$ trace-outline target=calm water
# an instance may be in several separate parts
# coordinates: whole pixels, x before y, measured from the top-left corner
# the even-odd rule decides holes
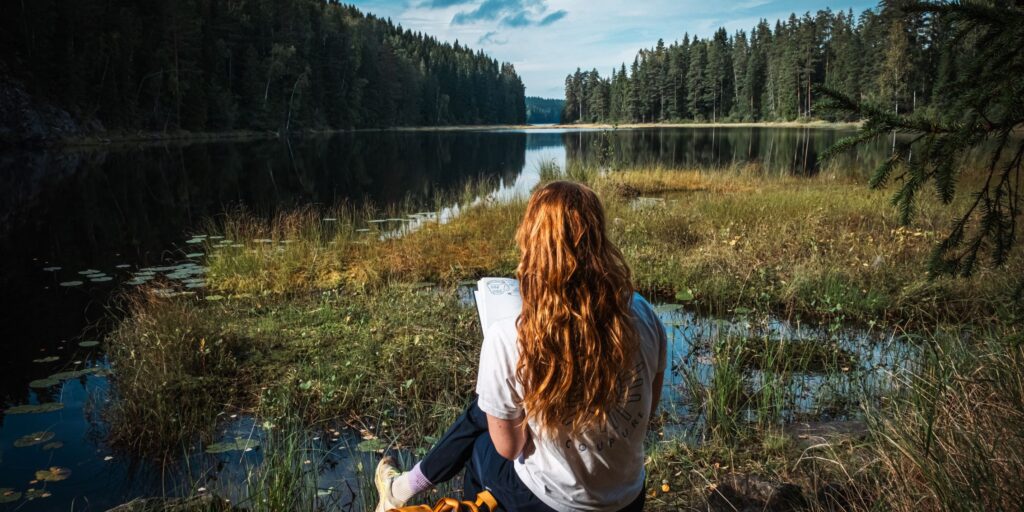
[[[388,205],[406,201],[418,209],[430,207],[437,193],[460,190],[468,181],[488,180],[499,197],[528,191],[537,181],[537,167],[543,161],[580,161],[609,168],[635,163],[681,167],[722,167],[753,162],[769,173],[805,175],[820,173],[816,156],[846,133],[831,129],[690,128],[601,131],[360,132],[307,140],[217,143],[61,151],[0,153],[0,283],[2,287],[0,337],[5,354],[0,360],[0,411],[23,404],[62,403],[62,410],[38,414],[0,414],[0,487],[23,493],[32,487],[51,496],[3,504],[5,492],[0,491],[0,510],[103,510],[138,496],[173,494],[204,485],[215,472],[222,481],[258,460],[259,453],[206,457],[186,474],[120,456],[107,448],[101,407],[109,399],[105,365],[102,347],[79,346],[82,341],[100,340],[116,315],[116,294],[151,273],[170,273],[202,283],[201,255],[192,254],[189,243],[205,220],[240,206],[265,217],[297,205],[330,205],[343,201]],[[844,156],[836,168],[871,169],[887,152],[885,143]],[[73,474],[63,482],[32,483],[36,471],[52,466],[68,467]],[[86,369],[81,374],[50,387],[29,384],[57,372]],[[55,433],[53,440],[17,449],[14,442],[41,430]],[[244,417],[227,427],[240,432],[248,429]],[[346,497],[338,495],[336,506],[344,509]],[[343,470],[336,470],[332,477],[346,476]],[[345,467],[332,458],[334,468]]]

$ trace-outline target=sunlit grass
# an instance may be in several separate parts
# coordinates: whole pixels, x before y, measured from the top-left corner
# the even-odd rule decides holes
[[[392,285],[370,293],[357,292],[318,294],[286,300],[274,296],[227,299],[219,302],[155,299],[134,303],[121,327],[110,336],[110,360],[117,370],[115,378],[119,399],[110,409],[114,440],[139,452],[152,453],[181,451],[182,444],[198,435],[208,437],[219,413],[227,409],[253,409],[261,389],[281,385],[300,385],[308,421],[326,418],[375,430],[403,424],[402,441],[421,440],[424,436],[438,433],[461,408],[476,379],[479,323],[474,312],[459,305],[450,290],[419,289],[406,285]]]
[[[931,355],[920,362],[908,352],[899,354],[902,369],[882,385],[850,370],[858,359],[829,340],[781,340],[723,334],[711,342],[713,373],[708,380],[684,372],[691,404],[701,420],[698,447],[668,436],[651,451],[650,509],[677,510],[725,497],[718,484],[736,472],[801,485],[809,508],[825,510],[841,497],[849,510],[883,505],[895,510],[965,509],[972,500],[998,510],[1018,499],[1024,453],[1015,446],[1001,456],[993,439],[1017,439],[1024,430],[1019,306],[1008,299],[1024,264],[1017,253],[1005,269],[981,272],[973,279],[931,278],[924,273],[929,252],[949,228],[950,210],[927,196],[913,225],[901,226],[888,191],[869,191],[864,184],[826,174],[811,178],[768,176],[751,167],[710,171],[655,169],[613,170],[543,164],[541,180],[572,179],[594,186],[606,204],[610,234],[623,250],[640,290],[661,300],[679,300],[714,315],[746,310],[843,326],[852,322],[929,333],[913,339]],[[294,412],[298,427],[330,421],[352,425],[414,451],[425,449],[463,406],[475,383],[480,333],[475,311],[458,303],[455,286],[486,275],[512,275],[518,258],[512,237],[525,205],[522,198],[501,203],[488,198],[484,185],[473,185],[457,196],[438,199],[433,210],[458,203],[458,215],[445,222],[429,219],[401,232],[408,222],[372,223],[378,219],[403,218],[422,206],[406,204],[384,212],[369,206],[295,210],[267,220],[237,211],[211,223],[208,232],[226,237],[208,247],[209,291],[224,299],[134,297],[109,343],[118,399],[110,408],[115,442],[142,452],[172,452],[212,434],[219,413],[227,408],[257,411],[265,389],[289,388],[304,407]],[[798,397],[790,384],[795,375],[822,374],[821,401],[838,403],[831,411],[868,419],[867,437],[839,437],[808,449],[786,430]],[[255,485],[277,489],[282,507],[302,507],[286,499],[293,479],[303,477],[286,457],[279,475],[261,473]],[[933,331],[937,325],[958,326],[965,334],[958,337]]]

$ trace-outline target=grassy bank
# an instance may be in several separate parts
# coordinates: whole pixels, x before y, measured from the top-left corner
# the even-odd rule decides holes
[[[895,209],[888,206],[889,191],[869,191],[860,183],[830,176],[811,178],[764,177],[755,168],[720,171],[648,169],[589,176],[584,169],[577,178],[590,179],[606,203],[611,233],[626,255],[641,291],[665,298],[692,292],[698,305],[721,311],[738,307],[770,307],[790,315],[839,316],[862,321],[889,319],[896,321],[956,322],[1006,316],[1007,297],[1014,283],[1003,276],[1024,273],[1024,264],[1019,256],[1004,270],[982,273],[970,281],[945,278],[929,279],[924,270],[929,252],[949,227],[950,211],[936,200],[923,200],[914,226],[902,227]],[[486,275],[508,275],[514,270],[517,256],[511,237],[523,209],[522,200],[467,208],[455,223],[428,223],[421,229],[398,238],[380,239],[382,224],[360,233],[368,217],[396,217],[399,213],[344,209],[325,215],[308,210],[283,215],[267,223],[240,214],[228,217],[218,229],[244,247],[210,248],[210,283],[218,293],[298,293],[343,288],[371,289],[392,281],[412,283],[427,281],[448,285]],[[461,201],[467,205],[473,189]]]
[[[889,332],[911,332],[921,358],[898,362],[881,387],[867,382],[879,372],[849,372],[842,420],[857,418],[866,427],[822,437],[793,431],[793,417],[783,414],[802,398],[786,384],[794,375],[841,375],[856,363],[843,352],[812,346],[722,337],[711,343],[713,377],[689,381],[690,405],[699,420],[701,444],[686,443],[666,428],[651,449],[651,509],[705,508],[709,500],[754,500],[752,491],[785,483],[799,486],[801,503],[816,509],[841,502],[852,508],[956,508],[976,500],[998,507],[1021,493],[1007,484],[1024,469],[1024,451],[1017,442],[1004,457],[995,455],[993,439],[1017,439],[1024,430],[1020,306],[1008,299],[1024,264],[1018,253],[1004,270],[983,272],[971,280],[929,279],[923,270],[930,250],[949,226],[950,213],[935,200],[924,198],[914,225],[902,227],[885,191],[867,191],[863,184],[828,175],[811,178],[767,177],[751,167],[717,171],[641,169],[607,173],[572,167],[567,175],[590,183],[605,200],[611,234],[625,252],[639,287],[648,294],[711,315],[799,319],[840,327],[847,324],[886,325]],[[277,390],[302,402],[302,422],[309,425],[352,425],[393,445],[422,451],[458,411],[474,385],[480,333],[475,311],[459,304],[458,283],[488,275],[511,275],[518,258],[512,239],[524,202],[477,201],[481,187],[471,187],[462,196],[438,201],[463,205],[452,222],[367,221],[403,217],[405,212],[346,207],[327,212],[301,209],[266,221],[237,212],[209,226],[208,259],[208,294],[170,299],[139,293],[126,306],[126,318],[108,340],[119,398],[110,409],[115,442],[147,454],[173,452],[197,437],[209,439],[221,412],[255,410],[265,390]],[[561,177],[560,170],[545,165],[543,178]],[[825,417],[797,418],[817,422]]]

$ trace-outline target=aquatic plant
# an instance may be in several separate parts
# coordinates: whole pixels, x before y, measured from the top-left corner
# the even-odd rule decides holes
[[[63,404],[59,402],[45,402],[47,403],[35,404],[27,404],[15,406],[7,409],[4,412],[9,415],[20,414],[39,414],[57,411],[63,409]]]
[[[13,444],[15,448],[21,448],[33,446],[46,443],[54,438],[55,434],[49,431],[41,431],[23,436],[15,440]]]
[[[231,452],[241,451],[245,452],[254,450],[260,447],[259,441],[249,438],[236,438],[231,440],[214,443],[207,445],[204,451],[210,454],[221,454]]]
[[[20,500],[22,496],[22,493],[18,492],[11,488],[0,488],[0,504],[14,503]]]
[[[35,471],[35,479],[41,482],[55,482],[65,480],[70,477],[71,473],[70,469],[54,466],[47,469]]]
[[[1010,285],[1001,273],[983,271],[972,280],[930,279],[921,270],[935,235],[949,221],[924,197],[916,225],[900,227],[897,211],[882,206],[886,192],[864,192],[858,184],[828,173],[813,178],[769,177],[745,167],[711,172],[646,169],[579,172],[605,199],[612,234],[631,264],[638,287],[654,297],[676,297],[688,307],[754,326],[748,333],[723,332],[708,339],[703,363],[683,372],[701,444],[693,445],[664,423],[651,454],[650,475],[666,487],[651,486],[650,508],[665,510],[705,506],[709,499],[723,499],[735,474],[756,475],[778,483],[797,482],[810,509],[856,509],[877,506],[910,511],[914,502],[932,508],[966,509],[971,498],[999,510],[1018,497],[1007,482],[1019,481],[1021,457],[1013,446],[1005,460],[996,457],[991,439],[1010,439],[1021,430],[1018,356],[1020,305],[1006,300]],[[518,257],[510,237],[523,210],[521,201],[498,202],[468,192],[456,221],[444,223],[427,214],[416,216],[420,228],[392,236],[388,226],[405,213],[347,206],[328,212],[304,208],[265,221],[237,211],[210,225],[204,245],[210,267],[205,282],[211,293],[186,296],[143,289],[131,295],[123,322],[108,340],[118,398],[110,408],[113,442],[149,453],[177,450],[198,438],[209,442],[219,414],[227,407],[272,416],[281,427],[260,448],[272,463],[250,477],[254,497],[266,486],[268,504],[293,509],[313,508],[322,495],[302,463],[311,459],[305,427],[343,421],[377,438],[364,449],[399,446],[421,452],[459,410],[472,389],[480,333],[474,312],[458,303],[457,285],[484,275],[510,275]],[[925,325],[1001,326],[940,342],[937,335],[915,338],[933,357],[919,366],[918,352],[884,346],[891,364],[878,368],[834,340],[851,321],[899,332]],[[870,429],[863,434],[814,436],[793,431],[794,421],[844,420],[866,414]],[[756,331],[770,312],[797,323],[821,322],[826,331],[809,338],[781,338]],[[274,402],[300,405],[288,411],[266,407],[270,391],[290,394]],[[573,177],[549,166],[546,179]],[[1011,271],[1024,270],[1020,258],[1007,262]],[[373,469],[364,467],[360,477],[368,481]]]

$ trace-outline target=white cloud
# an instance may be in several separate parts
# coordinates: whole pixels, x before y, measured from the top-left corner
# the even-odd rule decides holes
[[[750,30],[761,17],[771,20],[787,17],[790,12],[801,13],[826,8],[825,3],[808,0],[742,0],[738,1],[672,0],[393,0],[389,3],[379,0],[355,1],[359,7],[393,19],[407,28],[422,31],[442,39],[481,48],[497,59],[513,63],[525,82],[528,94],[549,97],[562,97],[565,76],[577,68],[588,69],[596,68],[604,75],[624,62],[629,65],[640,48],[653,46],[660,37],[667,42],[681,39],[686,32],[708,38],[718,27],[723,26],[731,33],[739,29]],[[828,4],[834,11],[853,7],[856,12],[874,6],[874,0],[844,0],[842,4],[832,2]],[[541,23],[549,16],[554,16],[545,27]]]

